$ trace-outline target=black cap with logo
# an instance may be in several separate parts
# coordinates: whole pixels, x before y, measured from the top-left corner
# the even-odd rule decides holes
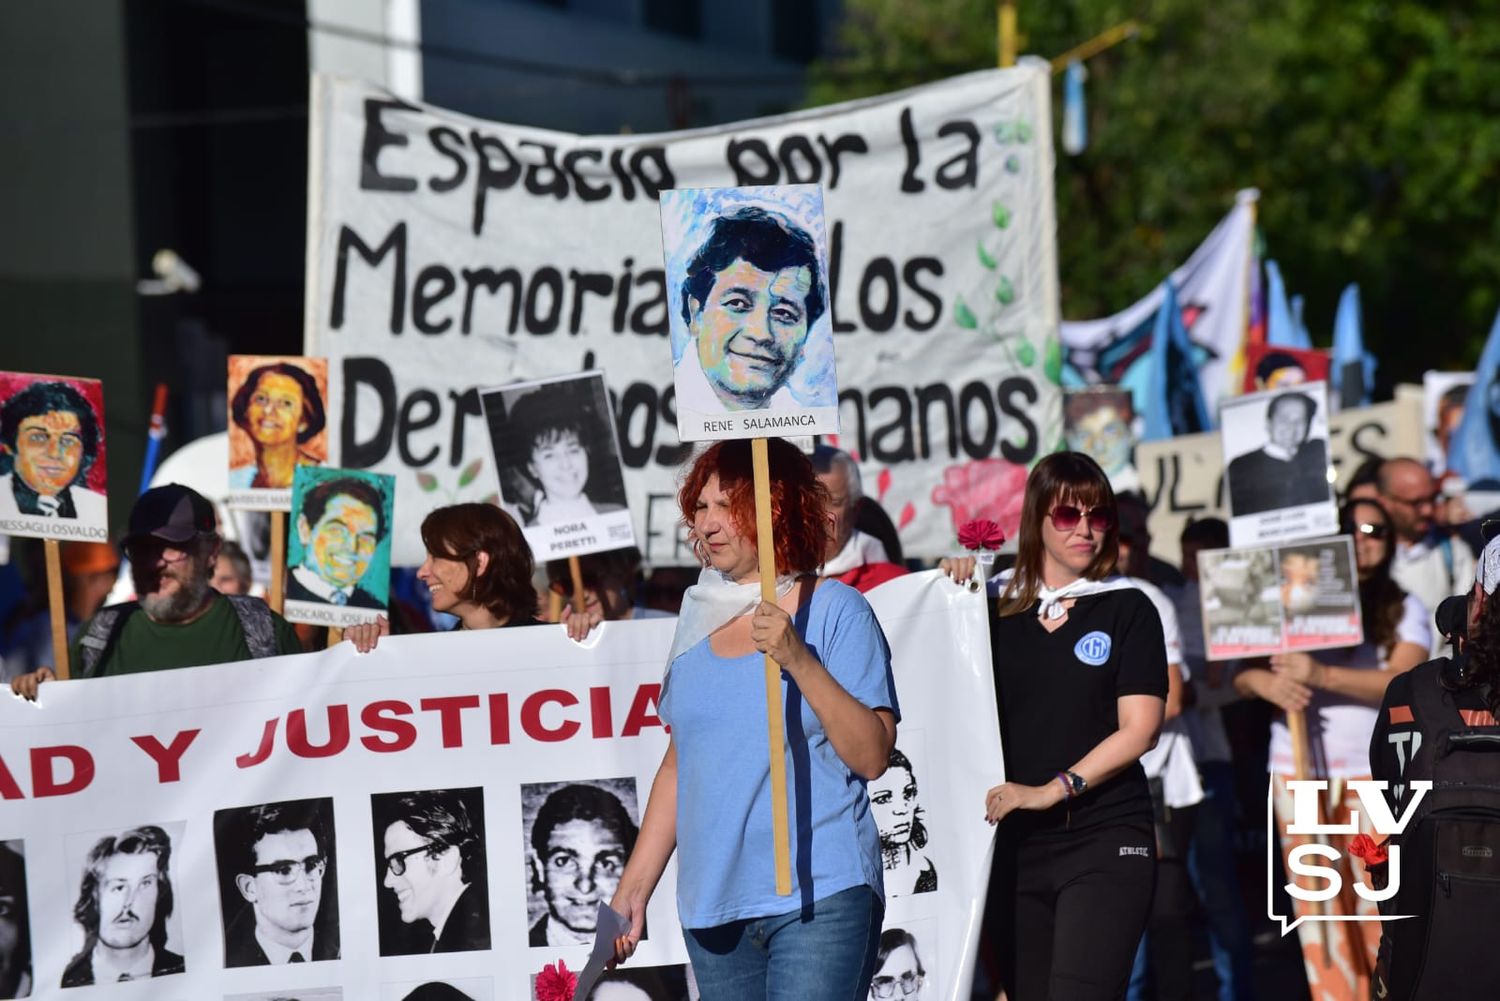
[[[173,483],[150,489],[140,496],[131,511],[125,545],[129,546],[149,538],[154,538],[173,543],[185,543],[193,539],[199,532],[216,532],[217,526],[213,504],[200,494],[187,486]]]

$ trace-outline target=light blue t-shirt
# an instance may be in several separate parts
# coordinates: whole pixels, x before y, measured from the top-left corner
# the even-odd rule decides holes
[[[782,683],[787,755],[793,895],[777,896],[775,886],[763,658],[759,653],[731,659],[714,655],[707,638],[676,658],[659,713],[671,727],[677,750],[677,846],[679,861],[677,892],[680,923],[687,928],[708,928],[735,920],[783,914],[852,887],[866,884],[883,896],[879,837],[863,779],[851,772],[836,752],[815,714],[783,671]],[[794,620],[807,647],[853,697],[869,707],[899,711],[891,672],[889,644],[862,594],[834,580],[819,586]]]

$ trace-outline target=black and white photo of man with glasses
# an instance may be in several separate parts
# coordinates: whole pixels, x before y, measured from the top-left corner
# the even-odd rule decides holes
[[[379,883],[383,887],[378,908],[380,951],[382,956],[489,950],[490,934],[484,841],[482,789],[474,788],[372,795],[373,827]]]
[[[215,832],[225,928],[225,966],[236,967],[311,962],[340,959],[336,892],[324,893],[325,886],[334,891],[332,805],[330,799],[314,799],[221,810],[215,816]]]

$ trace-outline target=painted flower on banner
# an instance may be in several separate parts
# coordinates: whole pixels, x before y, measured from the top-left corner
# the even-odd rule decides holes
[[[577,975],[568,969],[564,961],[560,960],[554,965],[548,963],[537,976],[535,983],[535,992],[537,1001],[573,1001],[578,979]]]
[[[957,535],[959,544],[971,552],[977,552],[981,550],[997,551],[1005,542],[1006,534],[995,521],[987,519],[974,519],[960,527]]]
[[[945,468],[942,483],[933,489],[931,497],[934,504],[948,506],[955,531],[970,521],[985,519],[994,521],[1007,538],[1019,530],[1024,489],[1028,471],[1026,467],[995,458],[987,458]]]

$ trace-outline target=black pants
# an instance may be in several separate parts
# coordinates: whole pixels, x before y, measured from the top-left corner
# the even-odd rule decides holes
[[[1124,996],[1137,946],[1148,921],[1155,876],[1154,834],[1148,819],[1143,821],[1107,825],[1059,838],[1029,838],[1018,843],[1001,835],[997,845],[987,910],[1001,976],[1008,989],[1009,1001],[1113,1001]]]

